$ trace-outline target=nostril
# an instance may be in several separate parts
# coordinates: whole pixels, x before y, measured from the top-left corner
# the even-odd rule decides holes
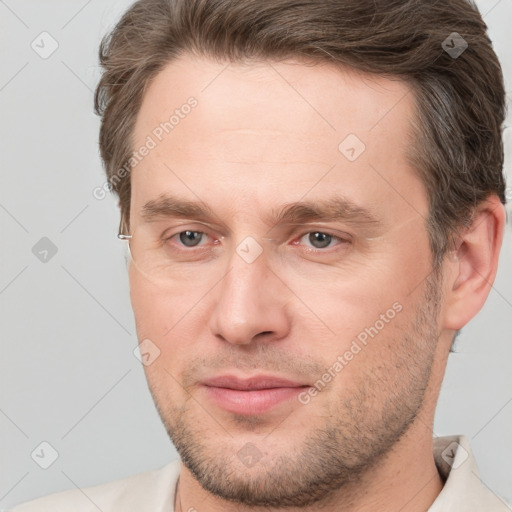
[[[273,334],[273,331],[264,331],[260,333],[259,332],[258,336],[263,337],[266,335],[270,335]]]

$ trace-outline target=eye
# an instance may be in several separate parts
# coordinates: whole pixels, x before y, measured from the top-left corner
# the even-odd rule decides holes
[[[317,232],[312,232],[306,235],[307,240],[313,247],[321,249],[328,247],[332,241],[333,237],[327,233]]]
[[[312,232],[308,232],[301,236],[299,240],[301,241],[308,247],[321,250],[322,249],[330,248],[334,246],[336,241],[342,244],[347,244],[351,242],[347,239],[345,239],[335,235],[329,233],[318,231],[314,231]]]
[[[192,230],[185,230],[180,232],[169,235],[162,235],[161,239],[163,244],[169,249],[178,250],[185,248],[193,248],[205,245],[205,237],[209,237],[205,232]]]
[[[201,241],[203,236],[205,233],[198,231],[187,230],[176,234],[179,240],[184,246],[189,247],[193,247],[198,246]]]

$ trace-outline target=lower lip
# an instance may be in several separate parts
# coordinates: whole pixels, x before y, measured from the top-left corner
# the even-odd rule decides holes
[[[203,386],[209,398],[221,407],[229,412],[240,414],[260,414],[266,412],[278,404],[291,399],[296,398],[298,394],[309,386],[273,388],[247,391],[225,388],[209,386]]]

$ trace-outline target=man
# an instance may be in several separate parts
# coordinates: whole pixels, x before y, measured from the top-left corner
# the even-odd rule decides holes
[[[505,511],[509,507],[481,483],[465,436],[433,439],[434,412],[450,348],[457,333],[483,306],[495,278],[505,219],[501,128],[504,116],[504,90],[500,67],[476,8],[464,0],[442,2],[334,0],[141,0],[132,6],[102,45],[100,55],[104,72],[96,93],[96,108],[102,119],[100,146],[110,184],[119,196],[122,238],[129,242],[131,296],[148,384],[161,418],[181,458],[160,470],[81,491],[68,491],[16,507],[14,511],[218,511],[294,510],[311,511]]]

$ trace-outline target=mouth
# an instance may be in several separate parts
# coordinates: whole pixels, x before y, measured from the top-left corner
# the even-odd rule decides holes
[[[261,375],[243,379],[228,375],[224,375],[202,381],[202,387],[208,399],[226,411],[237,414],[248,415],[262,414],[289,400],[296,398],[299,393],[310,387],[310,385],[275,376]]]

